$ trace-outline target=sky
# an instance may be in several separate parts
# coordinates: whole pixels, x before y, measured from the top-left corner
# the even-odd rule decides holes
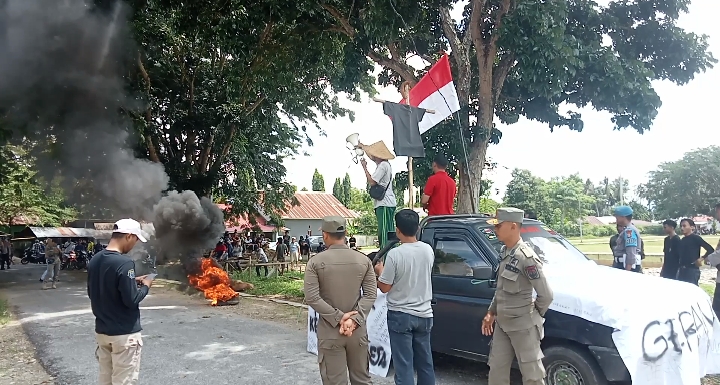
[[[720,144],[720,136],[715,115],[720,106],[720,99],[717,95],[720,86],[720,63],[716,68],[697,75],[694,80],[683,86],[677,86],[669,82],[656,82],[654,86],[661,98],[662,105],[650,131],[642,135],[631,129],[615,132],[609,114],[588,109],[580,109],[585,124],[582,132],[573,132],[566,128],[557,128],[552,134],[547,125],[522,118],[518,123],[508,126],[497,124],[503,135],[499,144],[489,146],[488,157],[499,165],[495,170],[483,173],[483,178],[490,178],[500,193],[492,193],[490,197],[501,202],[507,184],[511,179],[511,171],[516,168],[526,169],[545,179],[577,173],[598,183],[605,177],[613,179],[621,176],[629,181],[632,188],[647,181],[648,172],[655,170],[661,162],[680,160],[684,153],[699,148]],[[288,181],[298,187],[310,189],[313,172],[317,168],[324,177],[327,192],[331,191],[335,178],[349,174],[354,187],[365,188],[365,177],[361,166],[352,162],[350,153],[345,146],[345,138],[352,133],[359,133],[361,143],[369,144],[382,139],[392,151],[392,123],[383,113],[381,104],[373,102],[366,94],[360,104],[343,99],[343,106],[354,111],[357,117],[353,123],[346,118],[329,121],[320,120],[320,125],[326,136],[308,129],[315,146],[302,148],[309,156],[299,155],[285,162]],[[710,50],[720,60],[720,25],[716,17],[720,12],[720,0],[692,0],[689,13],[680,17],[679,26],[695,33],[709,35]],[[378,98],[398,102],[401,97],[395,88],[377,86]],[[394,172],[406,170],[406,157],[398,157],[391,162]],[[631,149],[633,153],[630,160],[620,155],[622,149]]]

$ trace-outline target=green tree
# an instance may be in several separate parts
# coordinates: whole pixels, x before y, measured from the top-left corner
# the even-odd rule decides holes
[[[305,187],[303,187],[299,190],[302,191],[307,191],[309,190]]]
[[[653,221],[653,214],[647,206],[640,202],[636,200],[632,200],[626,204],[633,209],[633,219],[644,221]]]
[[[367,191],[351,187],[350,194],[351,195],[350,204],[346,207],[359,213],[360,217],[355,220],[353,224],[356,234],[369,235],[373,235],[377,234],[377,221],[374,212],[373,201]]]
[[[417,71],[406,63],[405,58],[418,56],[433,64],[439,51],[450,49],[455,85],[461,108],[455,119],[444,122],[425,134],[426,148],[441,148],[452,156],[459,171],[458,212],[470,212],[481,195],[478,186],[485,166],[488,145],[499,141],[502,134],[494,125],[495,118],[506,124],[516,123],[521,116],[546,123],[551,130],[562,126],[581,132],[584,123],[578,108],[590,107],[610,113],[616,130],[631,128],[641,133],[650,129],[661,102],[653,86],[654,80],[667,80],[677,84],[686,84],[698,73],[711,68],[716,61],[708,51],[707,36],[698,36],[677,26],[679,17],[688,11],[688,0],[648,1],[611,1],[606,6],[587,1],[469,0],[465,6],[461,21],[452,20],[450,7],[461,6],[457,1],[416,0],[397,0],[385,2],[334,0],[322,6],[336,21],[330,28],[353,41],[353,48],[384,68],[378,79],[383,83],[398,85],[403,81],[415,82],[428,68]]]
[[[344,195],[343,187],[340,178],[336,178],[334,182],[333,189],[333,195],[342,203],[343,203]]]
[[[507,184],[503,205],[518,208],[527,211],[531,211],[535,213],[540,220],[547,220],[546,216],[549,212],[549,203],[545,188],[546,183],[543,179],[533,175],[529,170],[515,169],[512,172],[512,180]]]
[[[650,203],[657,217],[666,217],[675,218],[700,214],[712,214],[714,207],[720,200],[720,146],[711,146],[685,153],[682,159],[672,162],[665,162],[659,165],[657,170],[649,172],[649,181],[639,189],[639,195]]]
[[[341,201],[346,207],[350,204],[351,196],[351,189],[352,189],[350,177],[348,173],[346,173],[342,181],[342,190],[343,198]]]
[[[11,226],[16,218],[22,217],[36,225],[58,226],[75,218],[75,210],[64,205],[62,192],[57,183],[52,183],[39,179],[24,156],[16,154],[22,152],[15,148],[5,147],[2,152],[3,160],[0,195],[0,224]]]
[[[325,186],[324,177],[319,172],[316,168],[313,174],[311,185],[312,185],[312,191],[320,191],[324,192],[325,190]]]
[[[480,201],[478,205],[478,212],[480,213],[495,214],[496,210],[500,205],[500,203],[490,198],[486,197],[481,197]]]

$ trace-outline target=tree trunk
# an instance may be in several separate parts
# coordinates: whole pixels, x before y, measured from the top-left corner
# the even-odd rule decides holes
[[[459,167],[460,183],[461,187],[458,192],[457,209],[457,213],[477,213],[477,209],[480,199],[481,179],[486,157],[487,146],[480,143],[476,143],[470,148],[468,148],[469,154],[467,165],[463,162]]]

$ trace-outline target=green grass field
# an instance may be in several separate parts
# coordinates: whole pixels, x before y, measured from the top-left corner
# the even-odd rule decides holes
[[[303,279],[304,275],[296,271],[286,271],[283,276],[263,277],[257,277],[254,267],[243,274],[238,272],[233,273],[231,278],[240,280],[255,285],[254,289],[247,291],[247,294],[269,296],[277,296],[286,299],[299,299],[304,298],[303,286],[304,284]],[[260,274],[264,274],[263,269]]]
[[[609,240],[610,237],[602,238],[583,238],[581,241],[579,237],[569,238],[569,239],[578,249],[585,253],[591,254],[596,253],[610,253]],[[645,243],[645,250],[646,254],[662,254],[664,236],[647,236],[642,238]],[[711,246],[715,247],[720,239],[720,236],[715,235],[713,236],[702,236]]]

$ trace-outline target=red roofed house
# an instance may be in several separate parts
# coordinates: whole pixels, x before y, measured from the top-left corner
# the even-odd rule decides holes
[[[231,206],[223,204],[217,204],[218,207],[225,213],[226,219],[225,223],[226,231],[232,233],[236,231],[240,233],[254,232],[255,225],[268,237],[273,238],[278,234],[274,234],[277,230],[276,226],[270,223],[270,218],[262,215],[256,215],[254,218],[255,224],[251,223],[247,214],[237,215],[229,217],[227,213]]]
[[[340,216],[350,220],[356,219],[359,215],[346,207],[331,193],[312,191],[300,191],[295,193],[295,197],[299,204],[294,206],[289,205],[282,217],[286,228],[290,229],[290,235],[297,238],[308,235],[310,229],[312,235],[321,235],[320,228],[322,218],[326,216]]]

